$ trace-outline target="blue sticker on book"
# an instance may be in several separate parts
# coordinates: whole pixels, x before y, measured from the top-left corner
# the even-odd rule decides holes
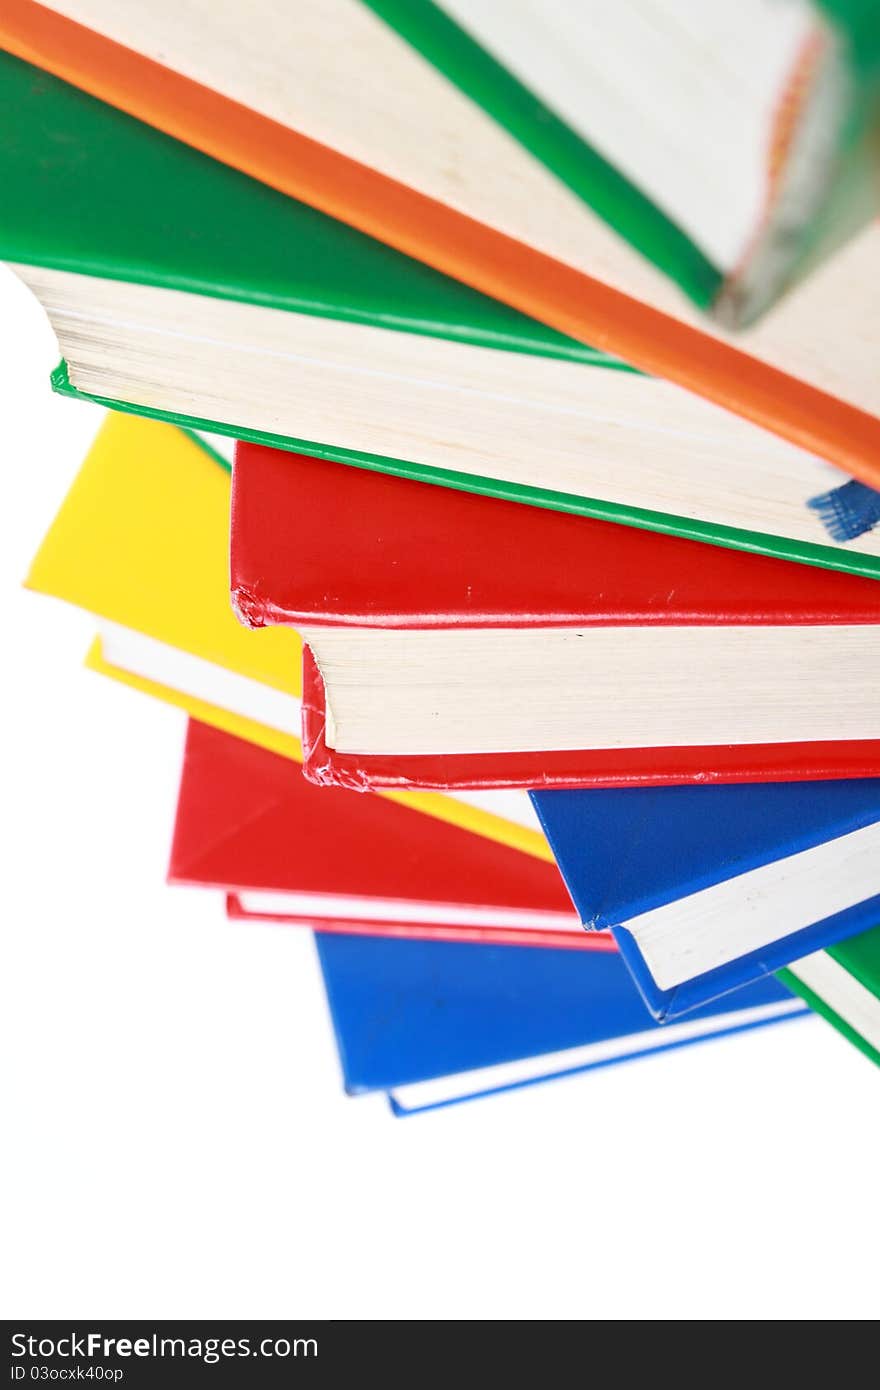
[[[840,543],[855,539],[869,531],[880,522],[880,492],[857,480],[851,480],[838,487],[809,500],[807,506],[818,514],[822,523],[832,539]]]

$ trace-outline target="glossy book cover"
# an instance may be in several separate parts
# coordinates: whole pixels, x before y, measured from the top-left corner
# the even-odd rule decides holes
[[[657,1019],[673,1018],[823,948],[833,946],[870,928],[880,913],[880,780],[871,779],[738,786],[532,792],[532,798],[582,920],[588,928],[611,929],[649,1008]]]
[[[679,296],[660,274],[649,275],[642,300],[632,295],[631,286],[644,281],[646,264],[593,215],[592,241],[600,226],[598,260],[624,258],[608,284],[560,258],[551,232],[561,218],[549,218],[550,254],[530,244],[529,233],[502,216],[503,230],[491,225],[492,213],[461,211],[443,198],[421,192],[333,147],[330,129],[316,131],[318,139],[247,106],[137,50],[112,37],[28,0],[7,0],[0,32],[6,48],[278,190],[303,200],[578,341],[585,342],[653,374],[665,377],[829,460],[868,483],[876,484],[879,431],[875,398],[852,401],[852,372],[845,372],[830,391],[827,355],[819,372],[802,349],[806,320],[810,332],[823,330],[839,296],[814,295],[813,282],[787,299],[807,297],[805,319],[784,300],[771,332],[728,340],[692,327]],[[598,201],[631,207],[632,199],[617,199],[616,180],[604,170],[596,180]],[[527,209],[553,199],[553,178],[520,203]],[[484,174],[472,184],[478,195],[500,161],[490,156]],[[423,30],[417,46],[425,47],[424,5],[406,21]],[[457,94],[454,81],[441,99],[444,106]],[[588,178],[603,164],[594,160],[583,166]]]
[[[601,1067],[802,1015],[808,1011],[775,978],[751,985],[734,998],[706,1006],[685,1023],[660,1027],[652,1020],[618,955],[507,946],[479,946],[321,934],[315,935],[346,1088],[350,1094],[385,1090],[397,1114],[413,1113],[545,1081],[571,1077]]]

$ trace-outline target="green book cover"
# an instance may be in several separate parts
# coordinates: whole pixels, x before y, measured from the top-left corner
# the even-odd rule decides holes
[[[5,52],[0,52],[0,171],[4,192],[0,237],[0,259],[197,293],[504,349],[629,370],[624,365],[211,158]]]
[[[292,200],[9,55],[0,53],[0,119],[5,118],[0,163],[6,197],[0,235],[0,257],[12,261],[175,289],[590,365],[597,370],[629,371],[626,367],[302,204]],[[788,539],[586,497],[515,484],[305,440],[274,435],[208,419],[197,419],[100,397],[102,404],[182,424],[453,487],[879,578],[880,559],[835,547]],[[56,390],[77,395],[62,365],[52,378]]]
[[[590,517],[739,550],[880,579],[880,559],[865,554],[702,522],[691,518],[610,503],[603,500],[519,485],[511,482],[438,468],[425,464],[275,434],[82,392],[72,385],[64,361],[52,373],[52,387],[57,393],[114,409],[172,423],[186,429],[221,434],[275,448],[280,448],[446,487]]]
[[[852,976],[854,980],[878,1000],[878,1011],[880,1011],[880,926],[827,949],[827,955]],[[842,1018],[827,1001],[806,984],[792,970],[783,970],[778,975],[784,984],[805,1001],[829,1022],[872,1061],[880,1066],[880,1051],[851,1023]]]
[[[774,188],[765,216],[740,267],[726,275],[680,226],[475,38],[434,0],[363,0],[378,15],[529,150],[615,230],[678,284],[694,303],[729,328],[752,323],[783,294],[876,215],[880,205],[880,11],[870,0],[814,0],[818,43],[780,95],[779,110],[790,101],[798,116],[792,132],[786,130],[782,152],[768,152],[768,187]],[[645,88],[646,119],[650,111],[650,91]]]

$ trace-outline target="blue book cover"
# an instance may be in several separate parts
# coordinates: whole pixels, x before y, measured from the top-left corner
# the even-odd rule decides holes
[[[589,928],[610,928],[653,1016],[661,1021],[680,1016],[822,948],[874,926],[880,918],[880,778],[818,782],[534,792],[530,794],[583,923]]]
[[[735,1000],[707,1006],[683,1024],[662,1028],[652,1020],[617,951],[470,944],[315,933],[347,1092],[386,1091],[396,1114],[409,1114],[565,1076],[809,1012],[776,979],[768,978],[739,993]]]

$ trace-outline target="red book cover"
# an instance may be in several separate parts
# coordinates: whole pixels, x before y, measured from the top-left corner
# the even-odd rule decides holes
[[[350,625],[386,628],[572,626],[607,624],[880,624],[879,581],[447,488],[246,443],[238,443],[233,470],[231,542],[232,598],[242,620],[252,625]]]
[[[316,790],[289,760],[196,721],[189,721],[168,876],[171,883],[217,888],[227,893],[231,915],[297,922],[325,931],[609,950],[615,948],[608,934],[584,932],[556,866],[377,796],[361,797],[344,790]]]
[[[880,623],[880,587],[872,580],[457,491],[241,443],[233,470],[231,562],[233,604],[248,625],[347,625],[385,628],[626,625],[869,624]],[[307,648],[304,653],[303,736],[306,775],[317,784],[364,790],[374,787],[468,788],[605,786],[813,779],[880,775],[880,739],[636,749],[424,756],[342,754],[325,744],[325,688]]]

